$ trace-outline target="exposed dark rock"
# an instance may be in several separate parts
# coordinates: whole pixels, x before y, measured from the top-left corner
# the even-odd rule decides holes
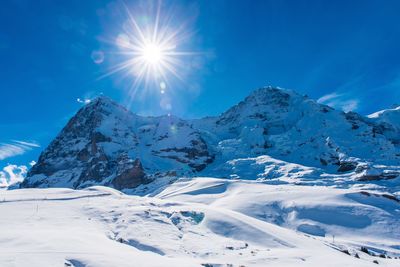
[[[365,191],[361,191],[360,194],[367,196],[371,196],[371,194],[370,193]]]
[[[107,177],[113,173],[113,162],[106,159],[101,158],[103,157],[100,157],[96,158],[92,158],[85,166],[85,167],[76,183],[74,185],[75,188],[81,187],[80,185],[88,181],[92,181],[98,183],[102,181],[105,177]]]
[[[338,170],[336,171],[341,172],[346,172],[351,171],[355,169],[356,169],[357,165],[357,163],[353,162],[340,162],[339,165],[340,163]]]
[[[153,166],[144,168],[141,161],[138,157],[140,153],[141,138],[146,140],[145,147],[149,156],[155,156],[172,159],[179,163],[187,165],[179,169],[186,172],[190,171],[195,172],[203,169],[214,159],[205,142],[197,131],[191,128],[186,121],[170,117],[144,118],[136,116],[106,97],[100,97],[82,108],[69,121],[59,134],[41,154],[37,163],[31,169],[21,187],[46,187],[57,186],[79,188],[94,185],[109,185],[119,189],[126,189],[150,182],[150,177],[157,177],[155,173],[164,176],[178,176],[177,170],[173,169],[169,170],[157,169],[158,163]],[[176,134],[181,132],[187,134],[180,143],[180,148],[169,147],[179,140]],[[144,125],[136,130],[137,125]],[[157,142],[166,142],[161,145]]]
[[[400,174],[396,172],[387,172],[389,173],[384,173],[373,175],[375,174],[367,174],[362,176],[358,178],[358,181],[373,181],[384,180],[388,180],[392,179],[397,178]]]
[[[139,159],[135,159],[135,160],[132,165],[132,166],[126,169],[120,174],[113,179],[111,183],[112,183],[113,187],[120,190],[123,189],[135,188],[139,185],[148,183],[150,181],[147,177],[145,173],[142,165]]]
[[[322,105],[321,108],[321,112],[325,113],[329,113],[328,112],[333,110],[334,109],[330,107],[325,105]]]
[[[328,164],[328,163],[325,159],[321,158],[320,157],[320,162],[323,166],[327,166]]]
[[[381,194],[383,195],[381,196],[394,201],[400,203],[400,201],[396,196],[387,194]]]
[[[347,249],[344,249],[340,251],[348,255],[351,255],[349,251]]]
[[[365,247],[361,247],[360,250],[360,251],[365,253],[371,255],[373,254],[370,254],[369,250]]]

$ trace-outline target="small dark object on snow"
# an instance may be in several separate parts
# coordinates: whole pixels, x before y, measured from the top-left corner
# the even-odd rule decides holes
[[[361,247],[360,251],[361,249],[361,252],[363,252],[367,254],[371,255],[369,251],[366,247]]]
[[[117,241],[121,243],[127,243],[127,241],[122,238],[118,238]]]
[[[351,255],[349,251],[347,249],[344,249],[340,251],[348,255]]]

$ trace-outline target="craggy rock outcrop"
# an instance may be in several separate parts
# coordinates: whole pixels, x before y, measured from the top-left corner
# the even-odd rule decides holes
[[[151,181],[147,177],[145,173],[141,163],[139,159],[136,159],[129,167],[124,169],[124,171],[114,178],[111,183],[113,187],[120,190],[123,189],[130,188],[134,188],[142,184],[145,184]]]
[[[68,123],[60,133],[42,153],[36,165],[32,167],[21,187],[65,187],[80,188],[95,185],[108,185],[121,190],[133,188],[139,185],[148,183],[159,175],[163,174],[167,175],[171,170],[180,175],[189,175],[198,171],[211,162],[214,157],[210,152],[200,133],[191,127],[187,122],[172,116],[167,116],[146,118],[135,115],[108,98],[100,97],[83,107]]]

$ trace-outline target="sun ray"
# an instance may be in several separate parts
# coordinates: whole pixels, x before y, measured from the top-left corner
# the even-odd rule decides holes
[[[161,11],[161,1],[159,1],[155,8],[155,12],[154,16],[146,16],[145,22],[136,20],[141,16],[134,16],[126,4],[123,4],[127,15],[128,28],[124,27],[124,32],[119,34],[115,42],[120,51],[116,54],[125,59],[111,67],[108,72],[100,77],[102,78],[120,72],[125,72],[126,75],[132,75],[134,81],[131,87],[136,87],[140,86],[149,87],[152,83],[159,85],[161,81],[167,84],[167,79],[176,78],[182,82],[183,78],[179,70],[183,65],[181,58],[198,54],[190,51],[182,51],[178,50],[179,45],[183,42],[188,34],[185,32],[186,22],[180,23],[174,28],[169,26],[173,17],[170,13],[163,17]],[[129,89],[130,93],[136,93],[137,89],[133,90]],[[163,92],[166,92],[164,87]]]

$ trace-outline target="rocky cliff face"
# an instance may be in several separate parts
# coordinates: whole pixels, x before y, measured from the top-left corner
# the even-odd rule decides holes
[[[40,156],[36,165],[29,171],[27,179],[23,182],[22,187],[66,187],[79,188],[97,184],[112,186],[118,189],[131,188],[150,182],[155,176],[170,174],[172,169],[175,175],[189,175],[202,169],[213,160],[213,155],[209,153],[207,145],[203,140],[198,132],[192,128],[184,121],[171,116],[145,118],[135,115],[106,97],[100,97],[84,107],[72,118],[61,132]]]
[[[172,116],[152,117],[143,117],[133,114],[108,98],[100,97],[81,109],[41,155],[37,163],[30,171],[22,186],[29,187],[45,187],[62,186],[78,188],[96,184],[107,185],[120,189],[134,188],[138,185],[147,183],[159,177],[169,175],[188,175],[211,174],[222,177],[231,176],[235,168],[233,162],[248,162],[240,159],[252,158],[267,155],[282,162],[293,163],[334,173],[356,172],[360,174],[360,179],[373,177],[385,179],[396,177],[398,173],[388,172],[378,174],[371,170],[373,165],[385,165],[399,166],[400,158],[398,117],[391,112],[390,119],[383,119],[383,115],[365,117],[353,112],[346,113],[318,103],[293,91],[270,87],[266,87],[255,91],[245,99],[219,116],[187,121]],[[248,167],[252,166],[249,160]]]

